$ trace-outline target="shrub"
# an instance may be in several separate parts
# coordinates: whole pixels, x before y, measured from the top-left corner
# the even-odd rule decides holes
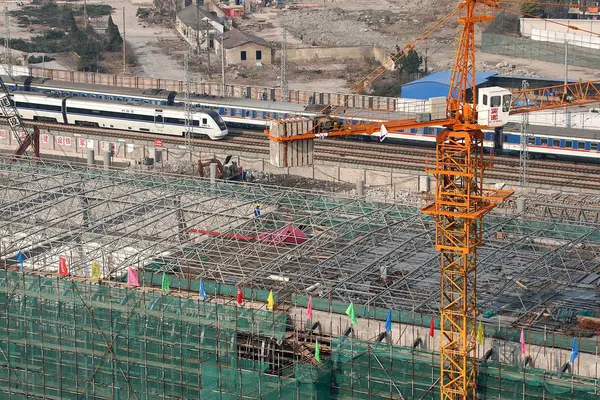
[[[137,9],[136,16],[138,18],[143,19],[148,18],[150,11],[149,9],[140,7]]]
[[[28,59],[28,63],[31,64],[35,64],[45,62],[55,61],[55,58],[47,56],[30,56]]]

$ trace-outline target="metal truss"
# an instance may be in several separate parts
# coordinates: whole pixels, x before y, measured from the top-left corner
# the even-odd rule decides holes
[[[438,315],[440,291],[440,259],[434,248],[434,222],[411,204],[381,204],[296,189],[220,181],[214,184],[198,178],[126,171],[103,172],[92,169],[80,169],[64,164],[25,162],[15,163],[0,157],[0,251],[4,261],[16,267],[18,250],[25,254],[25,270],[57,273],[59,256],[67,257],[71,275],[90,276],[91,261],[102,264],[104,276],[118,278],[131,266],[155,268],[181,278],[205,280],[275,291],[281,305],[297,294],[394,309]],[[485,216],[477,266],[479,311],[493,310],[515,325],[553,325],[536,319],[541,309],[556,310],[566,307],[581,310],[600,308],[595,292],[599,276],[594,269],[600,262],[600,232],[593,222],[551,220],[540,207],[539,215],[530,218],[492,214]],[[291,224],[298,228],[308,237],[302,244],[275,244],[255,239],[261,234]],[[254,218],[253,208],[261,203],[262,215]]]

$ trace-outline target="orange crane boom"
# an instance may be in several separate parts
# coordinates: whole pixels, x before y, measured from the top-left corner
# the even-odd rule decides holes
[[[541,88],[513,91],[509,113],[510,115],[568,107],[589,105],[600,102],[600,80],[555,85]],[[418,121],[416,117],[407,119],[365,123],[343,126],[320,133],[308,132],[300,135],[275,137],[266,132],[269,139],[278,142],[284,142],[320,138],[359,135],[370,135],[381,131],[382,124],[387,131],[397,131],[416,128],[439,126],[449,127],[459,122],[457,118],[447,118],[428,121]],[[451,99],[450,103],[456,108],[457,100]],[[486,125],[479,125],[479,129],[486,129]]]

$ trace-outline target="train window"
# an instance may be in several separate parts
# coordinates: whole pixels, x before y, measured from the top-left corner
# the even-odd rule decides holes
[[[577,145],[578,144],[577,148],[578,146],[578,149],[585,149],[585,142],[581,141],[578,141]]]
[[[553,139],[552,142],[552,146],[555,147],[560,147],[560,140],[556,139]]]
[[[487,106],[488,100],[488,95],[484,94],[483,97],[483,105]]]
[[[593,151],[598,151],[599,144],[595,142],[592,142],[590,145],[590,150]]]
[[[163,117],[163,115],[155,115],[155,123],[160,123],[162,124],[164,122]]]
[[[565,143],[565,148],[572,148],[573,146],[573,141],[569,140],[566,140]]]
[[[493,107],[499,107],[501,104],[501,96],[492,96],[490,102],[490,106]]]
[[[528,144],[530,145],[534,145],[536,144],[536,140],[535,137],[528,137]]]
[[[207,118],[203,118],[202,120],[202,124],[205,125],[207,125]]]
[[[548,146],[548,139],[546,138],[541,138],[541,145],[544,146]]]

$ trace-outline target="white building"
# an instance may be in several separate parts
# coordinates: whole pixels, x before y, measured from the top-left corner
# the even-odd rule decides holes
[[[214,15],[201,7],[194,5],[190,5],[185,8],[176,15],[176,28],[179,32],[194,49],[197,49],[199,45],[201,50],[211,49],[215,49],[214,43],[216,37],[224,32],[224,27]]]

